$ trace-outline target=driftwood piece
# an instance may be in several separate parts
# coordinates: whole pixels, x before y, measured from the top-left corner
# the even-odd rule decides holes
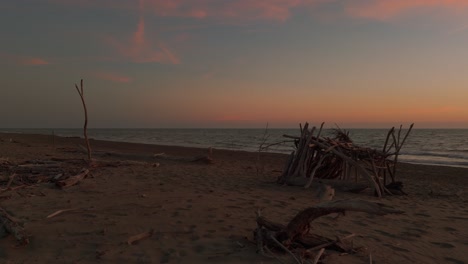
[[[273,248],[278,247],[276,240],[286,247],[290,253],[294,249],[300,249],[312,251],[322,249],[336,249],[337,247],[341,250],[347,251],[347,248],[340,245],[343,240],[351,238],[354,234],[336,240],[325,238],[309,233],[311,222],[317,218],[332,213],[343,213],[347,211],[351,211],[366,212],[372,214],[382,215],[389,214],[399,214],[404,212],[383,204],[359,200],[338,200],[323,203],[305,209],[301,211],[286,225],[284,225],[271,221],[257,213],[256,223],[258,227],[255,233],[257,237],[257,245],[265,247],[269,247]],[[271,233],[274,239],[268,239],[268,236],[263,235],[263,240],[258,242],[259,229],[266,229],[262,233]]]
[[[18,220],[10,215],[9,215],[7,211],[0,207],[0,224],[1,224],[0,228],[4,228],[6,231],[14,236],[20,245],[24,245],[29,244],[29,240],[27,235],[25,234],[24,229]]]
[[[59,210],[47,216],[46,218],[51,218],[66,212],[78,210],[78,208],[74,208],[72,209],[65,209]]]
[[[317,264],[319,262],[320,258],[324,252],[326,250],[323,248],[321,248],[317,254],[314,259],[313,264]]]
[[[85,167],[79,174],[72,176],[66,179],[62,180],[56,182],[56,185],[61,188],[66,188],[75,185],[84,179],[85,179],[89,172],[89,169],[85,169]]]
[[[152,228],[150,231],[141,233],[130,237],[129,238],[127,241],[128,246],[129,245],[132,245],[141,240],[151,237],[153,235],[154,231]]]
[[[164,153],[159,153],[150,155],[137,153],[121,153],[109,151],[95,151],[92,153],[96,156],[109,157],[115,157],[124,159],[139,160],[167,160],[185,162],[197,162],[210,164],[214,163],[212,156],[212,150],[213,149],[209,148],[208,155],[200,155],[191,157],[175,156],[168,155]],[[82,152],[86,151],[85,147],[79,144],[78,147]]]

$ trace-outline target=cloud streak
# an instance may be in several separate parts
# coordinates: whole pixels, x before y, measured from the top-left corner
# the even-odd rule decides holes
[[[132,81],[133,80],[129,77],[114,73],[108,72],[96,72],[92,74],[92,75],[99,79],[113,82],[118,83],[128,83]]]
[[[263,20],[284,21],[292,15],[292,10],[299,7],[329,0],[170,0],[144,0],[144,11],[164,17],[188,17],[198,19],[214,18],[231,19]],[[98,1],[84,0],[49,0],[51,3],[71,5],[82,7],[95,7],[136,10],[140,10],[142,5],[140,1],[136,0],[132,1],[126,0],[102,0]]]
[[[170,50],[165,44],[160,41],[153,43],[147,39],[145,31],[145,21],[143,16],[141,16],[136,29],[131,38],[126,41],[121,42],[112,37],[107,38],[108,43],[111,45],[120,56],[135,63],[152,63],[179,64],[180,60],[177,55]]]
[[[464,9],[468,9],[468,1],[464,0],[361,0],[355,1],[347,0],[345,4],[345,9],[347,14],[353,17],[357,17],[380,20],[387,20],[407,12],[414,11],[438,8],[438,9],[442,8],[452,12],[460,12]]]
[[[468,1],[464,0],[170,0],[145,0],[143,5],[141,0],[102,0],[98,1],[86,0],[48,0],[58,4],[65,4],[83,7],[94,7],[133,10],[133,11],[142,10],[148,13],[163,17],[187,17],[197,19],[210,19],[243,21],[262,20],[283,22],[292,17],[295,10],[330,4],[343,7],[343,14],[352,17],[364,18],[382,20],[387,20],[407,12],[421,10],[429,8],[441,8],[455,12],[468,8]]]
[[[48,65],[51,63],[50,62],[43,58],[37,57],[21,56],[15,55],[10,54],[0,53],[0,57],[8,62],[18,65],[27,66],[35,66]]]

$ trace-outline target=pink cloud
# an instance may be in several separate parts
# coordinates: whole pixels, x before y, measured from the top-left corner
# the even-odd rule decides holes
[[[221,18],[249,20],[262,20],[284,21],[291,16],[292,9],[316,1],[310,0],[231,0],[227,1],[213,0],[178,0],[174,1],[156,0],[146,0],[146,6],[156,14],[160,16],[168,16],[189,17],[201,19],[208,18]]]
[[[129,77],[120,75],[115,73],[105,72],[97,72],[92,74],[94,75],[94,76],[100,79],[118,83],[128,83],[132,81],[133,80]]]
[[[143,0],[135,1],[121,0],[102,0],[98,1],[86,0],[48,0],[51,2],[59,4],[65,4],[83,7],[90,7],[113,8],[133,10],[145,10],[159,16],[176,17],[189,17],[198,19],[213,18],[219,18],[224,19],[226,18],[246,20],[262,20],[284,21],[291,16],[292,9],[307,5],[330,0]]]
[[[95,7],[145,11],[159,16],[174,17],[189,17],[197,19],[220,19],[224,21],[229,18],[236,21],[263,20],[283,22],[290,18],[295,9],[312,7],[330,3],[343,6],[345,14],[355,17],[383,20],[397,16],[405,12],[415,10],[427,8],[442,8],[458,12],[462,9],[468,8],[468,0],[137,0],[101,0],[97,1],[89,0],[48,0],[58,4],[68,4],[83,7]]]
[[[36,57],[21,56],[9,54],[1,54],[0,52],[0,58],[6,59],[5,60],[18,65],[30,66],[34,66],[47,65],[51,63],[42,58]]]
[[[32,66],[37,65],[48,65],[49,63],[49,62],[41,58],[23,58],[19,60],[19,64]]]
[[[138,63],[147,63],[154,62],[172,64],[179,64],[180,60],[165,44],[161,42],[153,43],[147,40],[145,32],[145,21],[143,17],[141,17],[138,23],[137,28],[130,39],[126,41],[121,42],[113,38],[107,38],[110,45],[114,47],[117,53],[124,58],[128,59],[133,62]]]
[[[385,20],[399,15],[406,12],[429,8],[443,8],[455,12],[459,12],[461,9],[468,8],[468,0],[377,0],[355,1],[348,0],[345,5],[345,8],[348,14],[355,17],[370,18],[370,19]]]

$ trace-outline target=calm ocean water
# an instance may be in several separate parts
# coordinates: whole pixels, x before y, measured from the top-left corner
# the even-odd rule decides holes
[[[265,129],[89,129],[88,133],[91,138],[105,140],[141,143],[198,147],[210,147],[222,149],[257,151],[265,133]],[[464,167],[468,167],[468,129],[415,129],[411,133],[402,149],[400,159],[402,161],[410,163]],[[388,129],[349,129],[351,138],[357,145],[382,149]],[[1,132],[12,132],[46,134],[52,134],[52,130],[56,135],[65,136],[82,136],[82,129],[0,129]],[[268,135],[267,144],[284,141],[283,134],[294,135],[299,135],[299,129],[268,129]],[[290,142],[270,147],[268,152],[289,153],[293,150],[293,143]],[[332,131],[327,129],[325,135]]]

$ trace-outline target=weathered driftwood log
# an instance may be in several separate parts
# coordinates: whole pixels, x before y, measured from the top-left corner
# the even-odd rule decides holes
[[[20,245],[25,245],[29,243],[29,240],[27,235],[25,234],[24,229],[18,220],[10,215],[7,211],[0,207],[0,228],[3,228],[7,233],[11,234],[15,237],[19,244]]]
[[[57,186],[61,188],[66,188],[75,185],[84,179],[85,179],[89,172],[89,169],[87,169],[83,168],[81,172],[78,174],[70,177],[66,179],[57,181],[56,184]]]
[[[379,215],[404,213],[398,210],[380,203],[376,203],[360,200],[338,200],[323,203],[305,209],[301,211],[286,225],[274,222],[264,217],[258,211],[256,220],[258,228],[254,232],[258,246],[270,248],[279,248],[275,240],[279,241],[283,245],[290,251],[295,250],[316,250],[322,248],[331,248],[335,250],[346,251],[350,249],[341,243],[343,239],[334,240],[312,234],[309,233],[312,221],[319,217],[333,213],[343,213],[347,211],[356,211]],[[259,249],[261,252],[263,249]]]
[[[153,154],[151,155],[136,153],[122,153],[107,151],[93,151],[93,155],[97,156],[108,157],[114,157],[126,159],[143,160],[167,160],[185,162],[197,162],[210,164],[215,162],[212,158],[211,147],[207,155],[200,155],[191,157],[175,156],[168,155],[164,153]],[[86,150],[84,146],[78,145],[79,149],[82,151]]]

